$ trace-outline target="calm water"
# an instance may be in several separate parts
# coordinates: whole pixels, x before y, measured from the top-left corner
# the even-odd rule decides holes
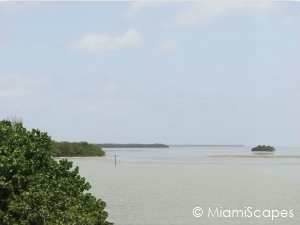
[[[208,224],[217,225],[234,224],[238,225],[251,224],[274,224],[300,225],[300,159],[245,159],[211,158],[210,155],[223,155],[252,154],[249,147],[224,147],[172,146],[168,149],[105,149],[108,156],[100,158],[74,158],[70,160],[80,167],[80,172],[92,185],[92,193],[106,202],[109,215],[109,221],[119,225],[159,225]],[[259,210],[293,210],[293,217],[279,217],[275,218],[235,217],[231,218],[219,217],[207,217],[208,209],[215,210],[242,210],[246,207],[251,207],[250,211]],[[282,155],[299,155],[299,148],[276,148],[278,150],[273,154]],[[192,213],[193,207],[202,207],[203,215],[196,219]],[[118,157],[117,166],[114,165],[114,154]]]
[[[123,162],[150,162],[179,163],[281,163],[299,163],[299,160],[295,159],[257,159],[253,160],[245,159],[235,159],[233,160],[229,158],[220,158],[210,157],[208,156],[229,155],[254,155],[258,154],[250,151],[252,147],[231,147],[225,146],[221,147],[185,146],[170,146],[170,148],[162,149],[164,148],[156,149],[137,148],[127,149],[117,149],[109,148],[105,149],[108,157],[114,157],[114,155],[117,155],[117,160]],[[292,148],[276,147],[276,152],[267,153],[265,154],[272,155],[295,155],[300,156],[300,148]]]

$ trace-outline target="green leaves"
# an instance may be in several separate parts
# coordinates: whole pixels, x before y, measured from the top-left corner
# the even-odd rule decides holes
[[[275,148],[271,146],[259,145],[259,146],[252,148],[251,151],[265,151],[270,152],[275,151]]]
[[[31,225],[32,224],[40,225],[45,224],[77,224],[111,224],[106,221],[107,214],[104,210],[106,203],[85,192],[90,189],[90,185],[84,178],[79,175],[79,168],[72,169],[72,162],[65,160],[56,161],[50,156],[52,145],[51,139],[47,134],[38,130],[27,131],[20,123],[14,123],[0,122],[0,148],[1,152],[0,165],[0,223],[4,225],[17,224]]]
[[[85,142],[57,142],[53,141],[52,146],[52,155],[55,156],[103,156],[106,154],[105,153],[101,148],[89,143]]]

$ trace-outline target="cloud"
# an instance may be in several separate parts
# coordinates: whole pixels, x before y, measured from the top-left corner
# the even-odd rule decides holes
[[[11,101],[13,102],[17,100],[23,100],[28,99],[29,95],[31,98],[34,94],[34,90],[39,89],[46,86],[48,80],[44,77],[34,76],[29,76],[25,74],[7,74],[3,75],[2,73],[1,78],[1,92],[0,99],[3,101]]]
[[[6,12],[14,14],[18,14],[23,12],[27,10],[28,10],[28,5],[29,7],[28,3],[24,2],[1,2],[1,10],[2,12]]]
[[[95,75],[86,75],[78,77],[73,77],[66,79],[60,77],[43,75],[23,74],[15,73],[17,74],[1,74],[0,90],[1,114],[5,116],[15,116],[27,117],[33,114],[39,115],[50,111],[54,115],[66,116],[69,114],[75,115],[100,114],[106,117],[110,117],[114,109],[120,107],[127,107],[128,102],[133,102],[138,101],[146,90],[150,95],[149,82],[136,85],[129,82],[124,83],[99,74]],[[106,108],[105,112],[103,108]]]
[[[104,88],[106,92],[112,94],[116,92],[118,87],[119,86],[115,83],[111,83],[113,82],[109,83],[104,87],[106,88]]]
[[[136,1],[138,2],[133,2],[130,4],[130,8],[126,15],[127,18],[129,18],[138,13],[142,10],[146,8],[152,8],[161,6],[163,4],[162,2],[150,1]]]
[[[36,106],[42,107],[43,105],[48,104],[48,97],[49,93],[54,93],[52,88],[53,84],[48,77],[42,76],[23,74],[1,74],[0,99],[1,104],[3,105],[2,112],[11,112],[6,116],[12,116],[16,114],[21,115],[27,111],[31,111],[36,108]]]
[[[180,48],[180,40],[178,39],[172,39],[170,40],[164,41],[158,44],[154,50],[153,53],[159,55],[169,54],[178,52]]]
[[[125,49],[131,47],[140,45],[143,41],[143,35],[136,30],[132,28],[127,30],[124,34],[117,36],[115,36],[105,33],[89,34],[83,37],[83,38],[76,42],[74,46],[73,46],[75,50],[79,51],[92,52],[112,52]]]
[[[259,19],[265,19],[268,14],[279,11],[279,6],[274,2],[241,2],[237,1],[221,2],[204,2],[200,2],[188,3],[173,19],[173,20],[166,23],[165,25],[169,25],[183,27],[187,27],[199,24],[203,24],[225,16],[229,14],[244,14],[256,17]]]
[[[55,2],[39,1],[0,1],[1,3],[1,13],[6,14],[14,15],[18,15],[24,13],[32,13],[38,11],[40,12],[41,10],[45,11],[49,11],[52,12],[57,10],[59,6]]]
[[[256,17],[257,19],[262,20],[266,20],[268,16],[269,15],[276,12],[277,13],[281,11],[279,6],[277,3],[269,1],[264,1],[266,2],[260,2],[252,3],[252,7],[249,7],[249,9],[247,13],[252,15]]]

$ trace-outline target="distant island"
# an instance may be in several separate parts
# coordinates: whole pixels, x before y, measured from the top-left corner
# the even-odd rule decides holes
[[[51,155],[54,157],[82,157],[101,156],[105,156],[105,151],[101,148],[169,148],[169,145],[159,144],[111,144],[113,143],[106,144],[94,144],[88,143],[84,141],[80,142],[73,142],[61,141],[63,142],[52,141]]]
[[[251,151],[262,151],[271,152],[275,151],[275,148],[271,146],[259,145],[259,146],[252,148]]]
[[[64,141],[62,142],[52,141],[52,148],[51,155],[54,157],[77,157],[98,156],[105,156],[105,152],[99,147],[89,143],[83,141],[81,142],[70,142]]]
[[[110,143],[106,143],[104,144],[93,144],[96,146],[102,148],[169,148],[169,146],[168,145],[155,143],[156,144],[120,144]]]
[[[222,144],[224,145],[217,144],[219,145],[211,144],[182,144],[178,145],[170,145],[173,146],[184,146],[199,147],[243,147],[246,145],[238,144],[226,145]]]

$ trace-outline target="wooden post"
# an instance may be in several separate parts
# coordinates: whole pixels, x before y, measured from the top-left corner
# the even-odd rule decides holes
[[[116,154],[115,156],[115,167],[116,165]]]

